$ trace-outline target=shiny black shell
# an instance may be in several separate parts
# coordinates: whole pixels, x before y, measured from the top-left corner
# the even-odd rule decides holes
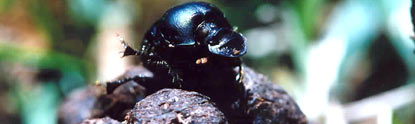
[[[202,2],[193,2],[185,4],[170,9],[147,31],[142,44],[142,51],[148,55],[158,54],[167,58],[172,55],[184,60],[188,59],[192,60],[198,57],[202,56],[217,55],[225,57],[240,57],[246,53],[246,38],[241,34],[234,31],[232,27],[219,9],[210,4]],[[194,58],[184,56],[193,56]],[[183,57],[177,56],[178,55],[183,55]]]

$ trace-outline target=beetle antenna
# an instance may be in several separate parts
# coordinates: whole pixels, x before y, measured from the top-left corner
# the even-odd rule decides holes
[[[134,49],[125,42],[124,38],[122,38],[118,33],[117,36],[119,40],[123,46],[124,47],[124,51],[119,52],[123,54],[122,57],[133,55],[137,55],[136,56],[143,54],[142,53],[141,51],[138,51]]]

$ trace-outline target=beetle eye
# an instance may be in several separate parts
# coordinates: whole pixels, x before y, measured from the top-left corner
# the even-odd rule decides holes
[[[209,23],[201,22],[203,23],[201,23],[197,26],[195,34],[196,34],[198,38],[205,38],[208,34],[211,29],[209,25]]]
[[[211,38],[208,37],[212,37],[216,32],[217,28],[216,24],[215,24],[211,22],[207,22],[205,21],[203,22],[197,26],[196,30],[195,31],[195,36],[196,34],[195,38],[202,42],[212,42],[210,41],[206,41]]]
[[[206,37],[208,35],[209,31],[209,29],[205,28],[201,28],[198,32],[197,36],[198,35],[200,37]]]

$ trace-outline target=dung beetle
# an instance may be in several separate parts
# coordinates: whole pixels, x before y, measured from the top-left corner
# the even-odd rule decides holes
[[[144,67],[148,69],[153,73],[154,77],[147,77],[140,75],[129,78],[106,83],[107,93],[111,93],[114,89],[125,82],[133,80],[146,88],[147,95],[164,88],[178,88],[186,90],[199,92],[210,97],[224,113],[230,113],[226,116],[238,117],[238,114],[244,114],[246,104],[245,101],[247,92],[242,82],[242,69],[240,57],[246,53],[246,38],[240,33],[236,32],[219,9],[209,3],[199,2],[190,2],[170,9],[157,21],[156,21],[146,33],[142,42],[141,49],[137,51],[130,47],[122,39],[125,49],[123,56],[135,55],[140,57]]]

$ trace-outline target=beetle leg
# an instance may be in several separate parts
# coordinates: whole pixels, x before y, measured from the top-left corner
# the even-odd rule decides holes
[[[243,70],[242,63],[241,59],[236,59],[235,61],[231,62],[233,65],[238,67],[236,78],[237,83],[243,84],[242,83],[244,74]]]
[[[242,84],[244,72],[243,73],[243,69],[242,65],[237,66],[239,67],[239,71],[237,75],[237,82]]]
[[[124,84],[130,81],[134,81],[145,87],[149,84],[148,82],[152,79],[151,77],[147,77],[142,75],[137,75],[133,77],[130,77],[114,81],[104,83],[104,86],[106,89],[107,94],[112,94],[115,89],[123,84]]]
[[[166,70],[167,70],[167,74],[168,74],[170,78],[171,76],[171,81],[176,85],[177,85],[178,88],[181,88],[182,87],[181,83],[182,85],[183,80],[180,75],[178,71],[172,68],[167,62],[163,61],[153,61],[157,67],[158,65],[159,69],[160,67]]]
[[[171,72],[169,74],[172,78],[172,82],[176,84],[178,86],[176,87],[182,88],[182,84],[183,80],[180,76],[179,73],[171,69],[170,68]]]
[[[157,69],[165,70],[170,78],[171,78],[171,81],[177,86],[175,87],[181,88],[182,86],[183,79],[181,77],[178,71],[172,68],[172,66],[165,61],[160,59],[160,58],[154,56],[147,60],[147,64],[156,68]]]

